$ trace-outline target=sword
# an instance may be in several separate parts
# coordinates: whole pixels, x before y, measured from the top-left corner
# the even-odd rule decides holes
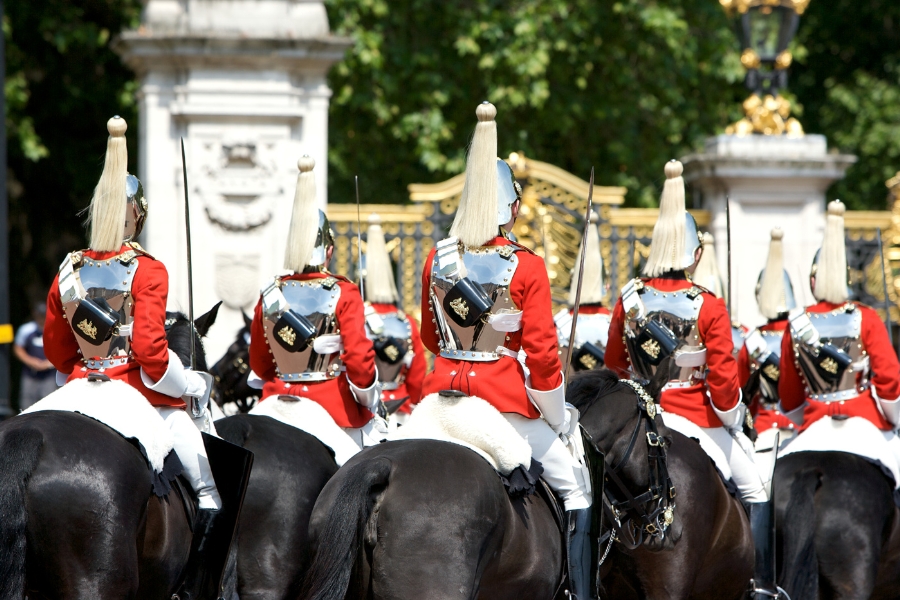
[[[193,332],[194,323],[193,300],[192,269],[192,255],[191,236],[190,217],[188,185],[184,141],[182,136],[181,141],[181,149],[183,169],[183,179],[185,210],[185,218],[187,257],[188,291],[188,306],[189,318],[192,330],[190,338],[190,365],[191,369],[195,369],[196,365],[195,348],[195,342]]]
[[[355,186],[357,210],[357,218],[358,226],[357,231],[358,253],[358,262],[359,284],[360,294],[363,301],[365,303],[364,284],[362,265],[361,234],[360,200],[358,180],[358,176],[354,176]]]
[[[730,320],[734,319],[732,312],[732,291],[731,287],[732,277],[731,252],[731,229],[730,225],[731,221],[730,214],[730,198],[726,195],[726,232],[727,254],[727,308]]]
[[[181,137],[181,149],[183,169],[183,180],[185,203],[185,220],[187,255],[188,291],[188,313],[191,330],[190,341],[190,370],[196,370],[196,358],[195,343],[196,331],[194,323],[192,267],[192,252],[188,185],[184,141]],[[213,378],[209,373],[203,372],[197,372],[206,382],[205,394],[201,398],[190,397],[189,405],[191,416],[196,419],[202,417],[205,409],[209,405],[210,395],[212,390]]]
[[[571,357],[575,338],[577,319],[580,307],[583,278],[583,269],[586,253],[586,240],[589,228],[591,226],[590,219],[592,208],[592,201],[594,182],[594,168],[592,167],[590,175],[587,205],[584,221],[584,225],[581,249],[579,260],[578,280],[576,286],[576,291],[575,302],[572,313],[572,321],[566,354],[565,369],[565,379],[564,384],[567,388],[569,381],[569,375],[571,367]]]
[[[886,275],[886,269],[883,249],[882,232],[880,226],[877,230],[878,236],[878,249],[880,257],[882,274],[886,313],[886,325],[891,343],[893,348],[892,325],[892,320],[890,310],[890,300],[888,290],[888,285]]]

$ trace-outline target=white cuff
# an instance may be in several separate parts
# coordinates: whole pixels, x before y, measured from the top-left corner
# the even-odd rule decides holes
[[[372,408],[376,405],[380,398],[381,394],[378,377],[377,367],[376,366],[374,381],[368,388],[359,388],[347,377],[348,382],[351,390],[357,403],[367,408]]]
[[[250,388],[254,389],[259,390],[263,389],[265,383],[252,369],[248,375],[247,383]]]
[[[180,398],[184,395],[187,388],[187,380],[185,375],[184,368],[178,356],[169,348],[168,353],[169,359],[167,369],[161,378],[155,382],[145,372],[141,367],[141,377],[144,384],[150,390],[175,398]]]
[[[742,427],[746,413],[746,406],[742,401],[742,395],[739,394],[738,402],[733,408],[725,411],[720,410],[712,403],[712,408],[726,429],[731,430],[739,429]]]
[[[561,375],[561,384],[553,390],[543,391],[533,389],[528,385],[531,383],[530,376],[526,379],[525,385],[527,394],[533,403],[540,411],[545,421],[553,428],[558,427],[563,424],[567,416],[565,404],[565,384],[564,375]]]
[[[872,385],[872,394],[875,399],[877,404],[886,420],[892,425],[896,427],[900,421],[900,398],[892,400],[887,400],[883,399],[878,396],[876,388]]]
[[[66,384],[68,377],[72,374],[67,374],[57,370],[56,373],[55,379],[57,387],[61,387]]]

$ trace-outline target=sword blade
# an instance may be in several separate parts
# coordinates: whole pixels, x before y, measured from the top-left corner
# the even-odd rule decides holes
[[[190,339],[190,369],[195,369],[196,365],[195,348],[193,297],[192,266],[192,253],[189,200],[187,172],[184,141],[181,137],[181,150],[183,169],[183,179],[185,210],[185,222],[186,236],[187,258],[188,292],[188,307],[189,319],[192,327]]]
[[[359,286],[361,298],[365,303],[364,281],[362,266],[361,232],[360,200],[359,191],[358,176],[355,176],[355,187],[357,210],[357,231],[358,253],[358,268]]]
[[[726,290],[727,302],[727,308],[730,320],[734,320],[734,316],[732,314],[732,291],[731,287],[732,279],[731,242],[731,228],[730,205],[730,198],[726,195],[726,232],[727,254],[727,286]]]
[[[590,221],[594,183],[594,168],[592,167],[590,175],[589,188],[586,211],[584,219],[584,225],[581,248],[579,259],[578,279],[576,285],[576,293],[575,302],[572,313],[572,321],[568,343],[564,370],[565,376],[564,384],[567,388],[571,367],[571,358],[575,337],[578,313],[580,308],[583,277],[583,269],[586,253],[586,240],[589,229],[591,225]]]
[[[886,268],[883,248],[882,231],[880,227],[877,229],[878,249],[880,257],[883,285],[883,289],[885,301],[886,319],[886,325],[892,348],[893,346],[892,322],[891,311],[891,303],[888,288],[888,284],[886,274]]]

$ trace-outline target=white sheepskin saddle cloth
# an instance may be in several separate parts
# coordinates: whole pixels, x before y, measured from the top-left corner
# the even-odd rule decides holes
[[[337,464],[341,466],[361,449],[342,428],[338,426],[323,406],[310,399],[288,396],[289,400],[284,400],[282,396],[271,396],[257,403],[248,414],[259,416],[266,416],[303,431],[315,437],[334,452]]]
[[[74,412],[87,416],[108,426],[126,438],[132,438],[138,441],[144,449],[148,461],[155,472],[162,473],[165,458],[173,449],[174,437],[162,418],[142,394],[125,382],[115,380],[100,382],[91,382],[86,379],[77,379],[68,383],[24,411],[23,414],[45,411],[63,411]]]
[[[405,424],[390,435],[388,440],[429,439],[450,442],[469,448],[480,455],[496,470],[506,477],[519,466],[528,471],[532,457],[531,447],[495,407],[479,397],[449,397],[431,394],[419,403]]]
[[[720,472],[725,481],[732,479],[732,471],[730,467],[726,456],[724,452],[701,427],[684,417],[670,412],[662,412],[662,417],[665,425],[669,428],[680,433],[685,436],[697,440],[701,447],[712,460],[716,467]]]
[[[779,453],[779,458],[799,452],[834,451],[851,453],[881,464],[892,475],[895,485],[895,489],[900,488],[900,466],[897,461],[900,454],[900,439],[894,431],[882,431],[869,421],[860,417],[853,417],[843,420],[824,417],[811,424],[808,428],[791,440]]]

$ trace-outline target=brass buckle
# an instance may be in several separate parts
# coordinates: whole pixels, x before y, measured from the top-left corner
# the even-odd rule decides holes
[[[646,432],[648,444],[653,447],[660,447],[663,445],[661,441],[661,436],[652,432]]]

